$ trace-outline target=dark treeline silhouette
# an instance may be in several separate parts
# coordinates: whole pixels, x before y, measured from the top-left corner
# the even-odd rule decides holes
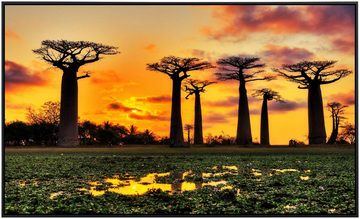
[[[82,66],[100,60],[101,56],[106,55],[113,55],[118,53],[117,47],[109,46],[97,43],[82,41],[52,40],[44,40],[41,44],[41,48],[32,51],[37,54],[46,62],[63,71],[62,77],[61,90],[59,135],[58,136],[58,145],[63,146],[77,146],[78,144],[78,96],[78,80],[89,77],[89,73],[78,77],[77,73]]]
[[[99,145],[112,146],[128,144],[139,144],[143,145],[150,144],[169,144],[169,139],[163,137],[161,138],[148,129],[140,131],[133,125],[128,128],[118,124],[113,124],[107,121],[99,125],[89,121],[84,121],[78,124],[79,129],[78,138],[80,145]],[[20,121],[14,121],[5,124],[5,130],[4,141],[6,146],[21,146],[32,145],[53,146],[57,145],[58,137],[58,126],[53,124],[47,123],[33,124],[35,123],[27,123]]]

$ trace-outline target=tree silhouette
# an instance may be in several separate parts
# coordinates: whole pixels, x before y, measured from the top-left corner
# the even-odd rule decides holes
[[[251,131],[249,110],[246,86],[246,83],[255,81],[264,80],[270,80],[274,78],[272,76],[258,77],[258,74],[264,72],[263,70],[259,70],[251,72],[246,72],[252,69],[262,68],[266,65],[262,63],[257,63],[260,59],[256,57],[231,56],[217,60],[217,64],[220,65],[219,70],[220,72],[216,73],[217,78],[220,80],[235,80],[239,81],[239,95],[238,118],[236,143],[241,145],[245,145],[252,144],[252,136]]]
[[[195,106],[194,127],[194,144],[203,144],[203,140],[202,121],[202,115],[201,106],[200,93],[205,92],[205,87],[206,87],[211,84],[215,83],[216,82],[212,82],[205,80],[206,81],[202,81],[191,79],[187,79],[185,82],[184,89],[187,94],[186,99],[188,99],[191,95],[195,94]]]
[[[172,90],[172,103],[171,114],[170,137],[170,146],[183,146],[184,142],[182,122],[181,113],[181,85],[182,81],[190,76],[188,72],[192,71],[209,69],[213,67],[209,62],[203,61],[197,58],[181,58],[173,56],[163,57],[160,62],[151,64],[147,64],[147,69],[151,71],[157,71],[163,73],[167,75],[171,78],[173,83]]]
[[[346,118],[342,116],[344,113],[344,108],[348,107],[338,102],[331,102],[327,104],[328,109],[331,113],[332,121],[332,132],[328,140],[327,144],[333,144],[336,142],[338,134],[339,126],[341,122],[341,118],[342,119]]]
[[[62,70],[63,71],[61,89],[60,123],[59,130],[59,138],[58,145],[63,146],[74,146],[78,145],[78,126],[77,122],[78,116],[78,85],[77,80],[89,77],[88,73],[81,76],[77,76],[77,72],[81,66],[98,61],[102,55],[113,55],[118,53],[117,47],[109,46],[92,42],[82,41],[52,40],[44,40],[41,44],[41,48],[32,51],[37,54],[46,62]]]
[[[322,144],[326,143],[326,135],[324,117],[322,97],[321,89],[321,85],[333,83],[344,77],[348,76],[352,72],[346,69],[328,70],[333,68],[336,61],[304,61],[294,64],[284,64],[281,69],[272,69],[276,72],[281,76],[287,79],[292,82],[299,84],[298,89],[308,89],[308,106],[309,144]]]
[[[346,140],[351,144],[355,144],[356,137],[357,135],[355,127],[355,125],[348,123],[347,123],[341,127],[344,128],[340,134],[340,139]]]
[[[263,99],[262,107],[261,112],[261,120],[260,139],[260,144],[265,145],[270,145],[269,136],[269,130],[268,111],[267,102],[273,100],[280,102],[284,102],[278,92],[272,90],[267,88],[263,88],[265,89],[260,89],[255,91],[253,94],[254,97],[259,97],[260,95]]]
[[[190,131],[195,127],[193,125],[187,124],[184,126],[184,128],[187,132],[187,142],[190,146],[191,141],[190,136]]]
[[[28,120],[30,124],[36,124],[47,123],[52,124],[56,126],[58,126],[60,121],[60,102],[46,101],[37,112],[33,109],[31,107],[27,109],[28,111],[26,115],[27,119]]]

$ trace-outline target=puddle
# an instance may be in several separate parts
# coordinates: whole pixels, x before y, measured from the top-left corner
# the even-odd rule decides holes
[[[251,169],[252,173],[255,177],[262,176],[261,170],[255,169]]]
[[[300,179],[305,181],[309,180],[310,177],[308,176],[300,176]]]
[[[83,188],[77,189],[80,191],[87,192],[94,196],[100,196],[105,194],[105,192],[110,192],[125,195],[143,195],[151,190],[160,190],[164,192],[168,192],[170,194],[181,192],[189,191],[193,191],[207,186],[214,187],[220,187],[220,190],[233,189],[233,186],[229,185],[227,181],[223,180],[216,181],[200,182],[191,182],[184,180],[188,176],[193,176],[195,175],[191,170],[183,172],[176,172],[154,173],[150,173],[146,175],[138,180],[133,177],[126,175],[126,177],[121,178],[117,175],[111,178],[105,178],[102,183],[98,181],[94,181],[88,182],[90,189]],[[238,167],[234,166],[222,166],[222,169],[229,170],[231,171],[227,171],[214,173],[201,173],[202,179],[208,179],[212,177],[221,176],[228,174],[237,174]],[[164,183],[158,182],[158,179],[162,177],[170,177],[170,176],[176,179],[171,183]],[[98,190],[97,187],[98,185],[106,188],[102,190]]]
[[[64,194],[64,192],[62,191],[58,191],[60,192],[51,193],[49,198],[52,199],[53,199],[60,195]]]
[[[291,172],[299,172],[299,170],[295,169],[270,169],[273,171],[282,173]]]

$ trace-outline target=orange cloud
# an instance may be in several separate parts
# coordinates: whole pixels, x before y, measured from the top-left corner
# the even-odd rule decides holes
[[[138,120],[149,120],[164,121],[168,121],[171,119],[167,116],[161,115],[154,115],[148,112],[144,113],[146,114],[142,114],[130,113],[129,116],[130,118]]]
[[[125,112],[142,111],[141,109],[125,106],[125,105],[119,102],[116,102],[108,104],[108,109],[111,110],[115,110]]]
[[[165,95],[160,95],[162,96],[145,97],[139,97],[134,100],[141,102],[156,103],[166,103],[171,102],[171,96]]]
[[[207,123],[227,123],[229,122],[227,118],[226,117],[228,116],[221,114],[212,112],[212,113],[209,114],[211,115],[205,115],[203,119],[204,122]]]
[[[145,46],[144,49],[145,50],[149,52],[152,52],[156,50],[157,46],[154,44],[149,44]]]
[[[19,35],[15,32],[12,30],[8,28],[7,28],[5,32],[5,38],[9,40],[10,39],[18,40],[21,39]]]

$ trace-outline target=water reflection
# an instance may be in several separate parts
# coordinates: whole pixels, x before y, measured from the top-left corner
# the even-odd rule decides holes
[[[223,176],[227,174],[237,174],[237,167],[233,166],[222,166],[222,169],[226,169],[228,171],[212,173],[200,173],[201,179],[194,182],[186,181],[187,177],[195,176],[200,174],[193,173],[191,170],[183,172],[176,171],[161,173],[150,173],[139,179],[135,179],[135,177],[127,176],[120,178],[120,176],[116,175],[110,178],[105,178],[102,183],[98,181],[94,181],[88,182],[90,189],[82,188],[79,191],[87,192],[94,196],[100,196],[105,194],[105,192],[110,192],[125,195],[143,195],[151,190],[159,190],[170,193],[170,194],[188,191],[193,191],[207,186],[214,187],[220,187],[219,190],[231,189],[234,187],[230,185],[229,186],[227,181],[223,180],[209,180],[210,177]],[[172,183],[163,183],[160,181],[164,181],[163,177],[168,177],[172,179]],[[101,185],[103,189],[98,189]]]

